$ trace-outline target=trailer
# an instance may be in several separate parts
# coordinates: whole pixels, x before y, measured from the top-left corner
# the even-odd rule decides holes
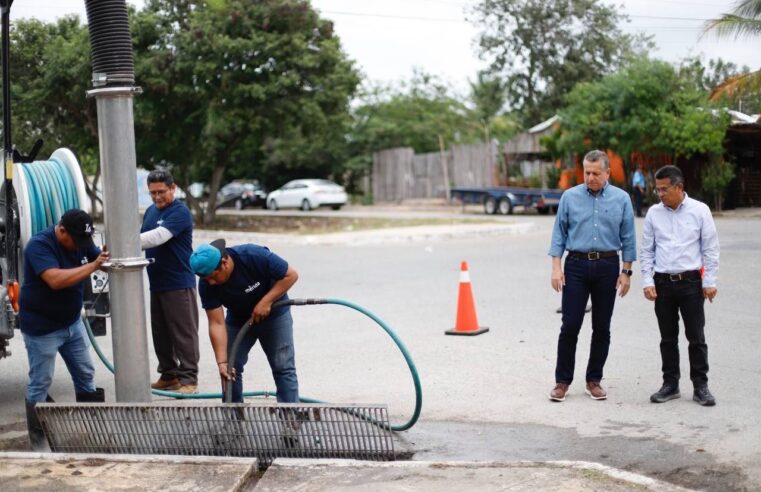
[[[518,187],[482,187],[474,188],[456,187],[451,189],[451,199],[458,199],[464,204],[483,204],[484,214],[498,214],[506,215],[513,214],[515,206],[523,206],[524,210],[536,209],[538,213],[543,214],[556,213],[563,190],[557,189],[524,188]]]

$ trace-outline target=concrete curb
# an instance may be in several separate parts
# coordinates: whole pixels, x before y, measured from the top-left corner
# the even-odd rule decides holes
[[[608,485],[617,490],[647,490],[655,492],[685,492],[690,490],[642,475],[617,469],[597,463],[578,461],[550,461],[546,462],[526,461],[507,462],[491,461],[478,462],[466,461],[431,462],[427,461],[366,462],[354,460],[310,460],[283,458],[275,460],[258,485],[262,492],[288,487],[292,482],[306,477],[316,483],[301,483],[306,490],[312,485],[323,483],[328,490],[331,482],[346,487],[350,476],[355,478],[350,488],[368,487],[373,490],[428,490],[440,488],[442,482],[455,486],[446,479],[457,481],[457,477],[448,477],[448,472],[464,475],[472,490],[494,490],[495,482],[503,482],[506,490],[578,490],[570,483],[564,483],[561,475],[571,473],[575,484],[581,490],[604,490]],[[511,475],[528,473],[530,480],[511,478]],[[320,472],[332,473],[330,477],[320,476]],[[385,486],[393,482],[391,487]]]
[[[122,490],[213,491],[247,490],[254,481],[257,470],[257,460],[253,458],[235,458],[165,455],[148,455],[52,453],[18,452],[0,452],[0,482],[5,490]]]

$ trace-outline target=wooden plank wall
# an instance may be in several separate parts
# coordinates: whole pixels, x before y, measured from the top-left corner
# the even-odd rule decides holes
[[[434,198],[446,198],[446,190],[440,152],[435,152],[415,155],[411,148],[394,148],[373,153],[372,189],[374,202],[397,202],[407,199]],[[454,146],[443,154],[446,163],[451,186],[495,186],[497,180],[496,147],[488,144]]]

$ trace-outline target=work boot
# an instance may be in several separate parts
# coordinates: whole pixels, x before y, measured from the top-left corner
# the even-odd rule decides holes
[[[55,400],[48,394],[47,393],[45,402],[48,403],[55,403]]]
[[[680,398],[680,393],[678,385],[668,383],[664,383],[662,387],[655,393],[650,396],[650,401],[654,403],[663,403],[668,401],[674,399]]]
[[[36,402],[31,402],[26,399],[26,415],[29,439],[32,450],[38,452],[50,452],[50,448],[42,427],[35,410]]]
[[[551,392],[549,396],[549,400],[560,402],[564,401],[570,385],[563,383],[557,383]]]
[[[709,390],[707,386],[700,386],[694,388],[693,400],[703,406],[714,406],[717,402]]]
[[[159,378],[157,381],[151,384],[151,388],[159,390],[171,391],[179,389],[181,385],[180,381],[176,378],[169,379]]]
[[[599,382],[589,381],[586,385],[585,393],[595,400],[605,400],[607,397],[607,393],[601,386]]]
[[[76,393],[76,401],[79,402],[95,402],[93,403],[105,402],[105,393],[103,388],[96,388],[95,392],[90,392]]]

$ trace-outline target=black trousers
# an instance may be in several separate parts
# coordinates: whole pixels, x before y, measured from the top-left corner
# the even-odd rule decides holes
[[[158,292],[151,292],[150,300],[151,322],[153,342],[158,361],[158,371],[161,375],[162,379],[169,380],[176,378],[184,385],[197,384],[198,376],[199,349],[198,328],[198,310],[195,289],[181,289],[172,291]]]
[[[678,384],[680,377],[680,361],[678,344],[680,312],[683,320],[688,346],[690,366],[690,378],[695,387],[705,386],[707,382],[708,365],[707,350],[704,333],[705,320],[702,282],[700,278],[682,280],[673,282],[667,278],[655,278],[656,295],[655,310],[661,336],[660,348],[662,363],[663,380],[665,384]]]

